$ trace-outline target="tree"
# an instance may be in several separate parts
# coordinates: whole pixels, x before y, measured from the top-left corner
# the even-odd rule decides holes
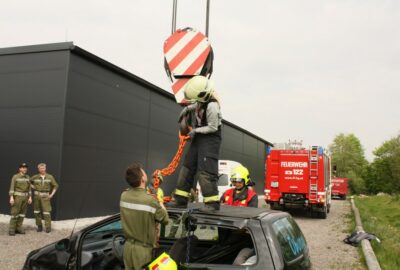
[[[351,190],[355,193],[360,193],[365,192],[365,185],[363,177],[366,167],[368,163],[365,158],[364,154],[364,150],[359,139],[353,134],[345,134],[341,133],[335,137],[334,141],[329,147],[331,154],[332,161],[331,162],[334,167],[336,167],[336,177],[345,177],[349,178],[349,185]]]
[[[393,193],[400,193],[400,135],[397,136],[386,141],[379,147],[374,151],[375,158],[369,167],[366,179],[366,185],[369,190],[374,193],[380,192]]]

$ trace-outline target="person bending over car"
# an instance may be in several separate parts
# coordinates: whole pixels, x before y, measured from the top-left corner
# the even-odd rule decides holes
[[[156,229],[157,223],[167,224],[169,219],[168,214],[162,202],[160,202],[151,195],[147,194],[146,190],[147,182],[147,176],[142,168],[141,164],[135,163],[128,167],[125,173],[125,179],[131,188],[125,191],[121,194],[120,205],[121,222],[126,241],[124,245],[124,252],[123,254],[125,269],[134,270],[138,270],[142,269],[144,265],[150,262],[152,258],[152,250],[156,245]]]
[[[230,181],[234,187],[228,190],[223,194],[221,198],[221,202],[226,205],[245,207],[258,207],[258,196],[250,187],[253,183],[250,178],[248,169],[241,165],[233,169],[230,177]]]

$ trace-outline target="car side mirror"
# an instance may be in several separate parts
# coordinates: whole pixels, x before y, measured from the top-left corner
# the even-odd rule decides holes
[[[59,241],[55,244],[55,249],[58,251],[64,251],[68,249],[70,244],[70,240],[66,238],[64,239],[63,239]]]

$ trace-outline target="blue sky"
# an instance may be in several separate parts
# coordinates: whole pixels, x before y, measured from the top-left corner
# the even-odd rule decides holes
[[[368,0],[307,1],[227,0],[211,0],[210,37],[215,53],[213,78],[223,103],[223,114],[225,118],[272,142],[284,142],[290,139],[302,139],[305,145],[329,145],[337,133],[353,133],[359,137],[366,151],[367,159],[372,159],[372,150],[385,140],[400,133],[400,110],[398,105],[400,97],[400,1]],[[164,71],[162,48],[164,41],[171,33],[172,0],[88,1],[10,1],[0,0],[0,47],[5,47],[67,41],[72,41],[77,45],[169,91],[170,83]],[[203,31],[205,22],[205,0],[180,0],[178,8],[178,28],[190,26]]]

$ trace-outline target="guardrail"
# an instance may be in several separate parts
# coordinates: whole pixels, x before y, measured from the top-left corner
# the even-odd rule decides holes
[[[365,239],[361,242],[362,249],[368,269],[371,270],[381,270],[381,268],[373,250],[369,240]],[[356,225],[356,231],[359,232],[364,232],[359,211],[355,204],[354,200],[352,195],[351,200],[352,209],[354,213]]]

